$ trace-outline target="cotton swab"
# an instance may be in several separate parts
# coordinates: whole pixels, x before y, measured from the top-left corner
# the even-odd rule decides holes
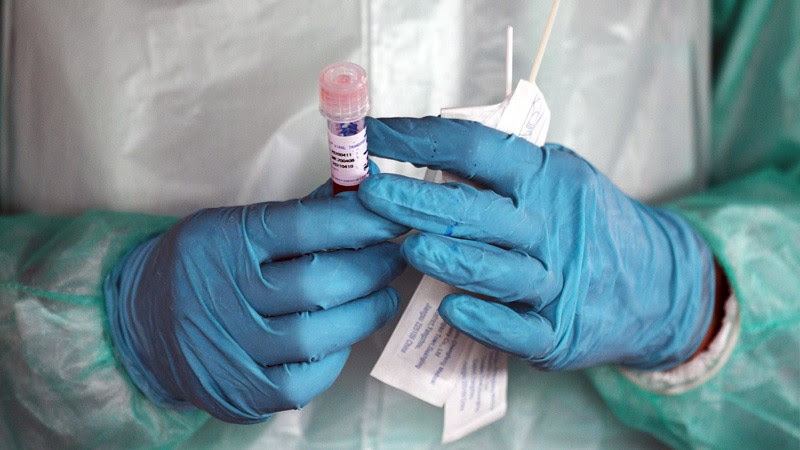
[[[560,0],[554,0],[542,37],[535,59],[532,66],[529,81],[534,84],[545,52],[545,51],[558,9]]]
[[[506,35],[507,42],[506,43],[506,85],[505,94],[507,98],[512,93],[513,73],[513,26],[507,26]]]

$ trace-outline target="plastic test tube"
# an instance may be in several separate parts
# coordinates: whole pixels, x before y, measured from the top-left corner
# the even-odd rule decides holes
[[[369,176],[369,172],[365,120],[369,107],[367,76],[365,70],[357,64],[346,62],[339,62],[328,66],[322,70],[319,78],[320,112],[327,119],[329,151],[333,189],[334,194],[344,191],[353,191],[358,189],[358,185]]]

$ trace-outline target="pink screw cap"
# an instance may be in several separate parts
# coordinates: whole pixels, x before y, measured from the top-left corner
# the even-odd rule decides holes
[[[336,122],[351,122],[365,117],[369,109],[369,99],[367,77],[366,71],[358,65],[350,62],[338,62],[325,67],[319,75],[319,108],[321,113],[326,119]]]

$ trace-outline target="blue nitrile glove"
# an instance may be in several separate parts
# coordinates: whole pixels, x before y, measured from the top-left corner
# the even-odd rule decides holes
[[[486,345],[520,356],[539,368],[550,370],[575,369],[609,362],[642,369],[664,369],[678,364],[694,354],[709,328],[714,302],[714,260],[709,248],[687,223],[669,211],[644,205],[626,196],[591,165],[571,151],[557,145],[536,146],[520,138],[471,122],[428,117],[421,119],[370,119],[367,124],[370,154],[448,171],[486,187],[480,190],[461,183],[436,184],[389,174],[371,177],[359,188],[358,197],[369,209],[389,219],[422,231],[406,240],[402,246],[403,257],[422,272],[485,298],[459,293],[445,297],[438,311],[448,323]]]
[[[117,353],[136,384],[156,403],[177,407],[194,405],[224,421],[250,424],[265,420],[272,412],[301,407],[334,383],[349,354],[350,346],[385,324],[395,314],[398,304],[397,292],[386,285],[402,271],[405,264],[395,243],[383,242],[404,233],[406,229],[366,210],[351,191],[334,197],[324,195],[331,187],[323,186],[308,199],[203,210],[187,217],[162,234],[136,247],[106,278],[105,292],[111,331]]]

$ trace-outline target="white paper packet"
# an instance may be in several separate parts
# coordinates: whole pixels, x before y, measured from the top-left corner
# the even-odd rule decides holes
[[[505,354],[484,347],[446,324],[438,314],[438,307],[444,297],[459,290],[428,276],[423,277],[371,373],[377,379],[436,406],[446,408],[442,443],[451,442],[503,417],[507,407],[507,358]],[[500,103],[484,106],[442,109],[442,118],[472,120],[525,139],[539,146],[543,145],[550,122],[550,111],[542,93],[535,84],[521,79],[513,94]],[[428,170],[424,179],[436,182],[450,181],[469,182],[446,172]]]
[[[372,376],[389,385],[404,391],[435,406],[443,407],[457,381],[455,372],[463,356],[467,354],[474,341],[446,324],[437,312],[443,297],[453,292],[455,288],[425,275],[420,283],[371,373]]]
[[[505,415],[507,407],[506,397],[508,380],[507,371],[507,354],[487,348],[475,341],[466,357],[462,361],[456,372],[456,384],[445,404],[442,443],[452,442],[472,432],[501,418]]]

